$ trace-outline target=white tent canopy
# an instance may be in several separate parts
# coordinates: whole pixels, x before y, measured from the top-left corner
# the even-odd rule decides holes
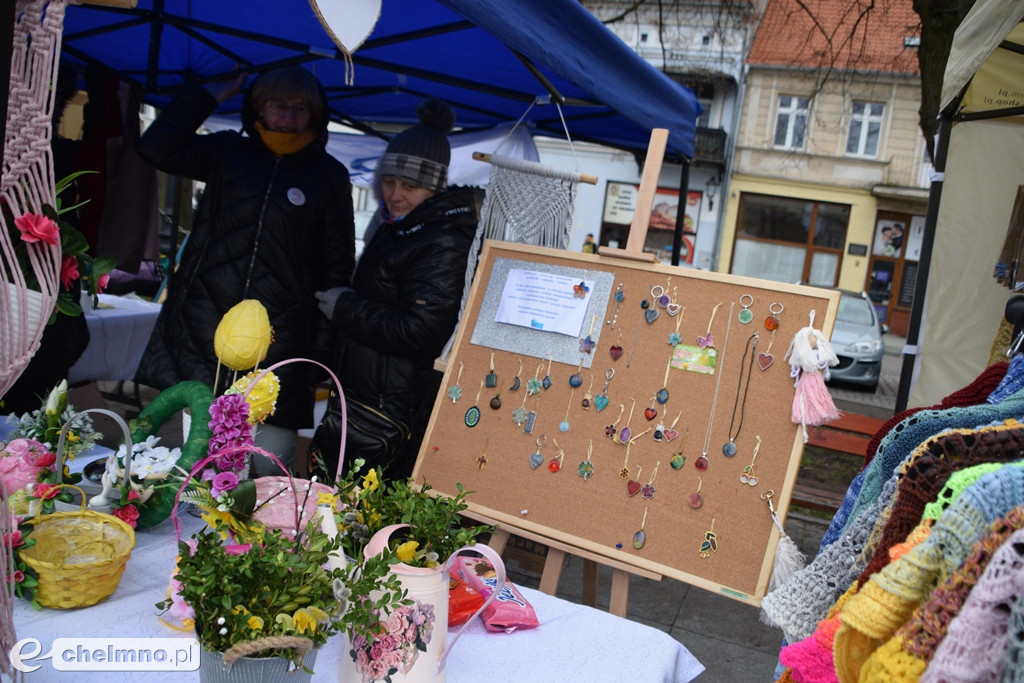
[[[978,0],[956,32],[945,74],[942,98],[943,114],[953,119],[948,141],[944,178],[939,177],[941,198],[936,217],[919,346],[908,406],[934,405],[953,391],[970,384],[987,365],[1011,291],[992,277],[1006,234],[1018,186],[1024,184],[1024,119],[1019,108],[1024,106],[1024,56],[1009,44],[1023,38],[1024,0]],[[907,343],[915,342],[913,326]],[[958,97],[967,85],[962,102]]]

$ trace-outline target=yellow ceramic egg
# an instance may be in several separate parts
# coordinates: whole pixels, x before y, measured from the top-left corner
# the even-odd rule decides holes
[[[232,370],[243,371],[256,367],[266,356],[267,350],[272,340],[272,330],[266,309],[258,300],[246,299],[235,305],[224,314],[215,332],[214,342],[215,352],[221,363]]]

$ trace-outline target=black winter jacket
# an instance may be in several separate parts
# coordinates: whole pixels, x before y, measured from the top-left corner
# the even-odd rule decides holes
[[[419,446],[418,431],[425,423],[435,398],[439,379],[432,366],[457,325],[464,286],[467,261],[477,226],[476,190],[466,187],[450,187],[422,203],[400,221],[381,224],[361,256],[353,280],[354,291],[341,294],[332,317],[338,332],[338,349],[333,363],[347,398],[357,400],[410,427],[414,435],[392,472],[410,472]],[[345,459],[350,462],[361,453],[349,451]]]
[[[136,381],[162,389],[184,380],[200,380],[212,386],[218,373],[213,343],[215,330],[225,312],[243,299],[257,299],[267,308],[274,336],[262,367],[293,357],[327,358],[333,334],[317,307],[313,291],[348,285],[354,265],[354,229],[350,179],[347,169],[325,151],[326,122],[320,127],[319,138],[298,152],[279,157],[263,144],[253,125],[252,115],[242,118],[247,138],[234,130],[199,136],[194,132],[217,105],[213,97],[200,86],[186,86],[146,131],[139,143],[140,155],[161,170],[207,183],[179,267],[170,280],[168,295],[136,375]],[[275,414],[267,421],[286,428],[311,427],[313,398],[310,363],[292,363],[276,371],[282,384]],[[234,373],[222,367],[215,393],[219,395],[231,381]],[[251,111],[247,97],[243,111]]]

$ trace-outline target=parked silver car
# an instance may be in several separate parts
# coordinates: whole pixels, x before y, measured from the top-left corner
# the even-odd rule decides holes
[[[879,322],[873,305],[867,295],[843,291],[840,299],[836,322],[831,339],[832,346],[839,360],[839,364],[831,369],[831,381],[836,381],[859,385],[872,392],[877,388],[884,354],[883,329]]]

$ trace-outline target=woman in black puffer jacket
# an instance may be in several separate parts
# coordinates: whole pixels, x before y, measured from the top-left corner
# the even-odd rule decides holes
[[[187,84],[140,139],[139,154],[161,170],[207,183],[181,262],[171,279],[166,300],[135,377],[138,382],[162,389],[187,379],[204,381],[219,395],[232,382],[234,373],[222,367],[218,375],[213,343],[215,330],[225,312],[244,299],[258,299],[268,311],[274,337],[262,368],[283,359],[303,356],[326,360],[332,341],[331,330],[317,309],[313,291],[349,284],[354,264],[354,229],[350,179],[346,167],[327,153],[327,102],[318,80],[299,66],[267,72],[256,78],[243,101],[242,120],[247,137],[233,131],[198,136],[195,131],[219,103],[240,92],[245,75],[229,84],[208,88]],[[294,459],[296,429],[312,426],[313,384],[310,364],[294,363],[278,369],[281,389],[275,413],[257,435],[257,442],[290,464]],[[273,472],[273,466],[256,471]]]
[[[446,136],[455,118],[448,104],[434,98],[423,101],[416,111],[423,125],[405,130],[391,140],[376,172],[376,188],[382,201],[350,288],[317,293],[321,308],[333,322],[340,336],[332,365],[339,376],[345,394],[348,413],[346,465],[361,457],[369,467],[383,466],[390,478],[410,475],[441,378],[432,366],[456,327],[462,298],[467,262],[477,224],[477,190],[466,187],[445,187],[451,150]],[[313,460],[321,460],[320,473],[332,476],[336,473],[340,432],[336,400],[317,431],[312,448]]]

